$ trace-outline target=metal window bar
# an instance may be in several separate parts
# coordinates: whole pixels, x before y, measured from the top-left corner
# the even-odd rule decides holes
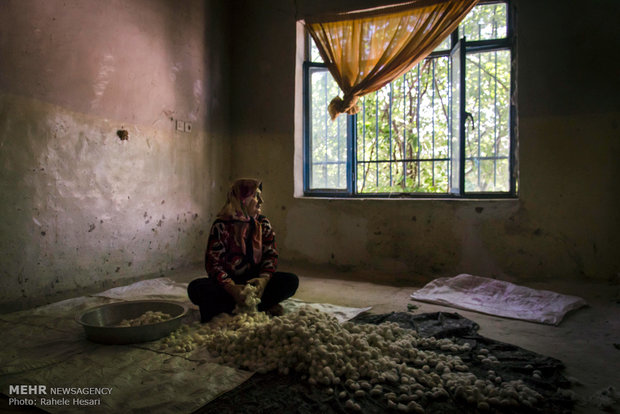
[[[378,160],[379,152],[379,144],[378,139],[379,135],[378,112],[379,103],[378,100],[378,92],[379,91],[375,92],[375,155],[377,160]],[[379,180],[378,165],[375,169],[376,181],[376,187],[380,186],[379,185]]]
[[[494,87],[494,131],[493,135],[494,143],[494,156],[498,156],[498,145],[497,118],[498,113],[497,104],[497,51],[494,51]],[[494,177],[493,175],[494,190],[497,186],[497,162],[498,161],[494,160]],[[495,23],[493,31],[495,32]]]
[[[366,161],[366,98],[363,98],[362,101],[362,160]],[[366,174],[362,174],[362,188],[366,187]],[[355,170],[357,173],[357,166],[355,166]]]
[[[481,78],[482,74],[481,71],[481,67],[482,63],[481,54],[478,54],[478,61],[477,92],[478,96],[477,103],[477,155],[478,155],[476,164],[477,170],[477,189],[480,190],[481,184],[481,166],[480,162],[481,152]],[[482,24],[478,23],[478,39],[482,38],[481,37],[481,25]]]
[[[338,161],[337,168],[337,188],[341,188],[341,182],[340,178],[341,178],[340,172],[341,164],[340,159],[341,161],[340,155],[341,133],[341,127],[342,117],[339,116],[337,119],[337,158],[339,162]]]
[[[438,158],[408,158],[404,160],[407,162],[433,162],[431,161],[440,162],[445,162],[450,160],[450,157],[442,157]],[[359,164],[373,164],[390,162],[390,159],[372,159],[370,160],[362,161],[358,161]],[[496,156],[498,157],[490,156],[481,156],[480,159],[483,160],[504,160],[510,158],[507,156]],[[342,162],[338,161],[329,161],[328,164],[342,164]],[[477,157],[474,156],[465,158],[469,161],[474,161]]]
[[[420,147],[421,149],[420,140],[420,107],[421,109],[420,100],[420,65],[417,65],[416,68],[417,69],[416,74],[416,87],[417,91],[416,108],[416,131],[417,135],[415,140],[417,148],[417,158],[420,159]],[[420,188],[420,162],[416,163],[417,175],[417,187]]]
[[[432,121],[432,158],[435,159],[435,60],[433,59],[431,60],[432,66],[432,96],[431,100],[432,114],[431,123]],[[433,188],[435,185],[435,163],[433,160],[432,165],[432,182]]]
[[[311,74],[309,67],[304,62],[304,82],[303,86],[304,102],[304,134],[303,138],[304,154],[303,153],[304,161],[303,171],[304,173],[303,182],[304,192],[310,187],[312,173],[312,156],[310,155],[312,151],[312,133],[314,125],[312,114],[312,103],[310,81]],[[308,46],[305,47],[305,52],[307,52]]]
[[[328,159],[327,155],[328,139],[328,124],[327,117],[325,111],[323,115],[324,125],[324,153],[323,176],[323,183],[324,188],[328,188],[328,179],[327,181],[328,174],[327,165]],[[323,77],[324,81],[323,83],[324,91],[324,105],[327,106],[328,99],[327,88],[327,77],[326,73]]]
[[[319,163],[322,165],[338,165],[342,166],[342,164],[345,164],[341,161],[338,160],[334,161],[327,161]]]
[[[459,180],[458,189],[459,195],[463,195],[465,192],[465,182],[466,164],[465,160],[466,154],[466,131],[465,126],[467,110],[466,109],[466,84],[462,81],[466,76],[466,51],[467,43],[466,36],[463,36],[462,40],[462,44],[459,50],[460,56],[458,60],[459,67],[458,72],[460,78],[459,82],[460,86],[458,89],[459,97],[458,99],[459,103],[459,130],[463,128],[463,134],[459,133],[459,155],[458,153],[459,160],[458,164],[459,170],[457,172]]]
[[[357,181],[356,174],[358,153],[355,144],[357,137],[357,130],[356,128],[358,116],[359,115],[355,114],[351,116],[347,116],[347,127],[346,146],[345,150],[346,154],[346,168],[345,172],[346,180],[347,193],[350,194],[357,192]]]
[[[408,158],[404,160],[407,162],[433,162],[431,161],[442,162],[448,161],[451,159],[447,157],[443,157],[441,158]],[[378,160],[357,161],[360,163],[373,164],[378,163],[386,163],[392,161],[388,159],[380,159]],[[494,157],[484,157],[483,158],[491,159]],[[506,157],[504,156],[504,158],[508,158]]]
[[[390,160],[389,165],[389,169],[390,189],[393,185],[393,171],[392,167],[393,163],[392,160],[393,156],[392,127],[392,115],[393,93],[393,83],[390,82],[389,87],[389,96],[388,100],[389,104],[389,112],[388,116],[389,130],[389,158]]]
[[[402,156],[402,176],[403,174],[402,183],[402,189],[404,192],[406,188],[407,172],[406,163],[404,160],[406,157],[407,127],[406,99],[406,74],[404,74],[402,80],[402,90],[403,112],[403,124],[402,129],[403,133]]]
[[[497,51],[494,51],[494,93],[494,131],[493,135],[494,143],[494,155],[497,156],[499,149],[497,126],[497,118],[498,114],[497,101]],[[497,13],[498,7],[494,7],[493,20],[492,33],[494,38],[498,37],[497,36]],[[497,188],[497,160],[493,160],[494,168],[493,183],[494,189]]]
[[[451,116],[453,108],[452,88],[450,84],[447,91],[448,97],[448,131],[452,131],[453,128],[452,123],[452,116]],[[452,167],[452,162],[448,161],[447,166],[447,174],[448,180],[446,192],[450,192],[451,187]],[[447,139],[447,149],[448,159],[451,160],[453,155],[452,140],[450,134],[448,134]],[[457,36],[458,28],[451,36],[451,49],[457,41]],[[452,79],[453,75],[453,69],[451,63],[448,66],[448,79]]]

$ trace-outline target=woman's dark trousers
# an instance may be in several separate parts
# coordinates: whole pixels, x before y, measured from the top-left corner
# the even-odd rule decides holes
[[[236,304],[231,295],[226,292],[222,286],[218,284],[216,280],[209,278],[198,278],[189,283],[188,288],[188,295],[190,300],[200,308],[201,322],[207,322],[216,315],[222,313],[232,313]],[[266,286],[261,298],[261,302],[258,306],[258,311],[263,311],[268,310],[282,301],[294,295],[298,287],[299,282],[298,278],[295,274],[284,272],[275,272]]]

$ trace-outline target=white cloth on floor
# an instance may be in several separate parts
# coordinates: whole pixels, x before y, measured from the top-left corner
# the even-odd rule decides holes
[[[188,301],[187,290],[188,283],[183,283],[175,282],[168,278],[156,278],[141,281],[125,286],[116,287],[93,295],[93,296],[127,300],[153,300],[160,299],[182,301]]]
[[[219,395],[236,387],[252,376],[252,372],[216,364],[205,349],[198,349],[186,354],[170,354],[159,349],[161,340],[131,345],[101,345],[86,340],[83,329],[74,318],[90,308],[104,304],[129,300],[157,299],[178,301],[188,305],[187,283],[179,283],[166,278],[156,278],[111,289],[94,295],[79,297],[24,311],[0,315],[0,350],[0,392],[11,397],[11,385],[42,385],[48,388],[78,389],[104,387],[113,389],[110,394],[94,396],[82,395],[43,395],[29,396],[39,401],[43,397],[68,398],[69,404],[37,405],[51,413],[84,413],[85,407],[74,403],[73,398],[98,401],[99,405],[86,407],[93,413],[125,412],[192,413]],[[283,302],[284,310],[293,311],[303,305],[313,306],[333,315],[341,321],[349,319],[369,308],[349,308],[326,304],[306,303],[293,299]],[[188,316],[188,322],[198,319],[198,311],[194,309]]]
[[[504,281],[465,274],[461,274],[451,278],[439,278],[430,282],[421,289],[414,292],[411,296],[415,300],[448,306],[461,309],[475,311],[496,316],[554,325],[558,325],[566,314],[570,311],[587,305],[586,301],[580,297],[565,295],[545,290],[539,290],[517,285]]]

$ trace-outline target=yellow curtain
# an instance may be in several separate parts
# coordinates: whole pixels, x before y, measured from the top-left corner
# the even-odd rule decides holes
[[[379,89],[409,70],[428,55],[450,34],[479,0],[418,0],[393,6],[383,7],[362,11],[305,18],[305,24],[330,72],[344,94],[343,98],[335,97],[330,103],[328,108],[331,118],[335,119],[339,113],[355,114],[358,110],[356,103],[359,97]]]

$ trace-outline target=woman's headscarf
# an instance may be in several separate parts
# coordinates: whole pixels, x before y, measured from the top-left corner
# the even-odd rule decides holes
[[[234,231],[235,242],[242,248],[245,255],[250,254],[246,250],[246,245],[245,241],[249,234],[251,235],[252,251],[252,258],[255,265],[260,262],[262,255],[262,230],[256,216],[248,214],[248,206],[254,202],[254,196],[262,191],[262,184],[259,180],[253,179],[238,179],[232,185],[228,193],[226,202],[218,214],[218,219],[229,221],[234,221],[233,225]]]

